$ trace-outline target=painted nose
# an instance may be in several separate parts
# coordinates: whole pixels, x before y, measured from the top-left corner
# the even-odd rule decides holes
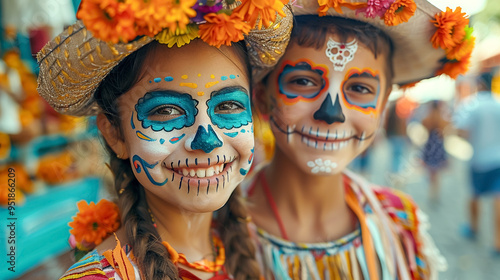
[[[342,108],[340,104],[338,95],[337,94],[335,102],[333,105],[332,102],[331,96],[329,93],[321,105],[321,107],[315,112],[313,116],[315,120],[320,120],[324,121],[329,124],[332,124],[336,122],[345,123],[345,117],[342,111]]]
[[[222,147],[223,143],[216,133],[213,129],[211,125],[208,125],[208,129],[201,125],[198,128],[193,140],[190,144],[190,148],[193,150],[203,150],[206,154],[211,152],[217,148]]]

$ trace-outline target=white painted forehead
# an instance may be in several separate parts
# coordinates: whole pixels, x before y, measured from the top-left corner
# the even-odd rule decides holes
[[[353,60],[355,54],[358,48],[358,44],[356,39],[354,39],[350,42],[346,43],[340,43],[331,38],[330,36],[327,43],[327,47],[325,51],[326,55],[330,60],[333,64],[334,68],[334,71],[343,71],[347,63]]]

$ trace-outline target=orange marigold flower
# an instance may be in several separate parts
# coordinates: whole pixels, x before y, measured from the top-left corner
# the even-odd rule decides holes
[[[77,15],[79,19],[82,19],[87,29],[92,32],[95,37],[105,41],[110,41],[117,44],[119,41],[128,42],[136,37],[136,33],[134,25],[134,17],[129,5],[126,3],[120,2],[116,0],[86,0],[88,1],[83,1]]]
[[[436,74],[438,75],[445,74],[452,78],[452,79],[456,79],[459,75],[464,74],[468,71],[469,67],[471,54],[473,52],[471,52],[467,54],[459,61],[455,61],[457,60],[450,61],[445,64],[442,69],[438,70]]]
[[[144,35],[152,37],[158,33],[164,28],[168,26],[168,21],[167,17],[168,9],[171,8],[173,0],[129,0],[126,2],[130,5],[130,9],[133,11],[138,35]]]
[[[118,229],[120,225],[119,211],[117,205],[107,200],[103,199],[96,204],[92,201],[88,205],[86,201],[81,201],[77,204],[79,211],[77,215],[69,225],[71,228],[70,233],[74,235],[77,242],[92,243],[96,245],[100,244],[104,238]]]
[[[342,14],[342,7],[346,7],[353,10],[356,9],[366,7],[367,3],[347,3],[343,0],[318,0],[319,7],[317,11],[319,16],[323,16],[327,15],[327,11],[331,8],[335,9],[336,13]]]
[[[462,58],[471,53],[474,47],[475,43],[475,37],[471,37],[470,39],[462,41],[462,42],[458,44],[453,48],[448,51],[446,56],[448,60],[458,60],[456,61],[462,60]]]
[[[455,11],[453,11],[449,8],[442,12],[436,15],[435,20],[430,21],[438,28],[434,35],[432,36],[431,41],[435,49],[439,47],[445,50],[452,48],[463,40],[466,34],[465,28],[469,25],[469,20],[470,19],[466,18],[466,14],[461,12],[461,7],[457,7]]]
[[[404,22],[408,22],[410,18],[414,15],[417,7],[413,0],[395,0],[391,5],[385,13],[383,17],[384,21],[387,26],[394,26]]]
[[[251,28],[249,24],[243,21],[237,14],[233,14],[230,16],[224,13],[217,14],[213,13],[210,13],[204,16],[206,23],[199,26],[199,32],[201,39],[210,45],[217,47],[219,47],[223,44],[231,47],[231,43],[240,41],[244,39],[244,34],[248,34]]]
[[[285,14],[282,10],[284,6],[280,0],[243,0],[241,5],[240,5],[233,10],[233,13],[236,14],[245,21],[252,27],[258,24],[258,29],[262,29],[261,28],[263,24],[266,28],[270,26],[275,22],[276,18],[276,14],[278,14],[284,18]]]

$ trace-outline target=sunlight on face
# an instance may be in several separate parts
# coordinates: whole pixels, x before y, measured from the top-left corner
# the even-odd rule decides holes
[[[250,167],[253,157],[253,127],[249,93],[249,80],[245,71],[246,67],[233,49],[225,48],[220,51],[198,40],[181,48],[170,48],[160,45],[149,54],[144,64],[143,74],[138,82],[118,100],[122,127],[127,148],[135,176],[147,192],[176,207],[193,212],[207,212],[216,210],[224,205],[235,188],[243,179]]]

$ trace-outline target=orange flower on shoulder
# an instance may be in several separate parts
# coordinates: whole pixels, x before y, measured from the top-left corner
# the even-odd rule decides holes
[[[452,78],[452,79],[456,79],[459,75],[464,74],[468,71],[470,62],[470,59],[472,51],[468,53],[459,61],[454,60],[446,63],[445,64],[442,69],[438,70],[436,74],[438,75],[445,74]]]
[[[88,1],[83,1],[77,14],[78,19],[82,19],[87,29],[93,33],[95,37],[105,41],[110,41],[114,43],[123,42],[128,42],[136,37],[136,33],[134,25],[134,17],[129,5],[117,0],[86,0]]]
[[[326,16],[329,9],[333,8],[337,13],[342,14],[342,7],[346,7],[353,10],[355,9],[362,8],[366,7],[367,3],[347,3],[343,0],[318,0],[319,7],[317,11],[319,16]]]
[[[284,6],[280,0],[243,0],[241,5],[234,9],[233,14],[236,14],[245,21],[253,28],[257,23],[260,30],[263,24],[266,28],[270,26],[275,22],[276,18],[276,14],[278,14],[284,18],[285,14],[282,10]]]
[[[445,50],[451,49],[458,44],[463,40],[466,34],[465,28],[469,25],[469,18],[466,18],[466,14],[461,12],[461,7],[457,7],[455,11],[453,11],[449,8],[442,12],[436,15],[436,19],[431,21],[438,29],[432,37],[431,42],[434,48],[438,48],[439,47]]]
[[[217,14],[213,13],[210,13],[204,16],[206,23],[199,26],[199,33],[202,40],[212,46],[219,47],[223,44],[231,47],[231,43],[240,41],[244,39],[244,34],[248,34],[251,28],[249,24],[245,22],[236,14],[228,15],[224,13]]]
[[[120,224],[119,210],[117,205],[107,200],[103,199],[96,204],[92,201],[88,205],[86,201],[81,201],[77,204],[79,211],[77,215],[69,225],[71,228],[70,233],[74,235],[77,242],[80,243],[90,243],[96,245],[100,244],[108,235],[114,232],[119,228]]]
[[[395,0],[391,5],[385,13],[383,17],[384,21],[387,26],[395,26],[399,24],[404,22],[408,22],[410,18],[414,15],[417,7],[413,0]]]

